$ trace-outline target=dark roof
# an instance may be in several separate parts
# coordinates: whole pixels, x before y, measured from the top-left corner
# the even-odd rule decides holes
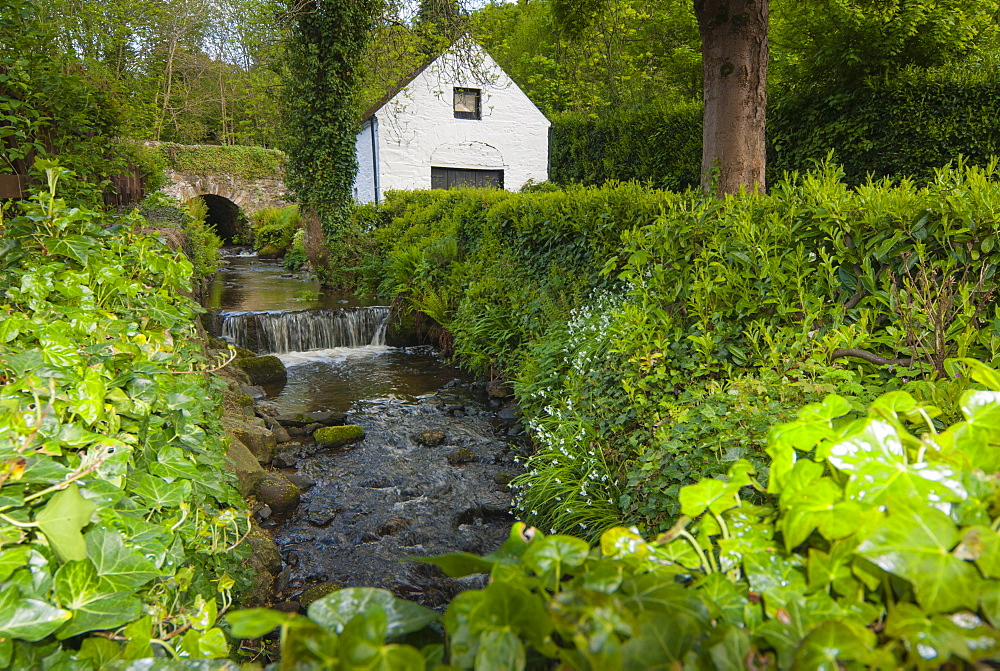
[[[370,118],[396,95],[405,88],[415,79],[431,64],[445,52],[443,52],[428,58],[414,71],[400,80],[383,96],[379,99],[362,114],[360,121],[362,122],[366,121]]]

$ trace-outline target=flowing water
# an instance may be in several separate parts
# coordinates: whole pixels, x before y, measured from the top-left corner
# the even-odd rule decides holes
[[[384,344],[388,309],[363,300],[321,293],[319,285],[287,274],[278,264],[239,257],[217,275],[206,302],[213,315],[213,332],[240,346],[281,357],[288,371],[287,384],[267,389],[268,399],[281,415],[325,411],[347,413],[347,422],[361,426],[367,435],[359,444],[336,450],[318,450],[308,437],[278,446],[285,473],[302,476],[316,484],[302,495],[302,504],[286,519],[266,518],[262,524],[271,528],[286,565],[278,585],[280,598],[294,600],[310,585],[332,582],[345,586],[376,586],[436,608],[445,604],[454,594],[481,579],[452,581],[429,565],[406,560],[410,557],[462,551],[484,554],[496,549],[508,534],[510,495],[505,483],[517,469],[513,459],[516,449],[499,435],[494,409],[485,407],[484,385],[442,361],[430,347],[395,347]],[[417,443],[417,435],[429,430],[440,430],[446,439],[431,448]]]

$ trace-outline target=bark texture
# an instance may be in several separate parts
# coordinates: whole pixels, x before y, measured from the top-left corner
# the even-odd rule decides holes
[[[702,44],[704,84],[704,118],[702,184],[704,189],[721,195],[738,193],[740,189],[763,192],[765,188],[765,126],[768,49],[768,0],[694,0],[694,9],[698,21]]]

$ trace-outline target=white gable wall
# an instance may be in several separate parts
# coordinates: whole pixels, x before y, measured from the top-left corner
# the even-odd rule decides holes
[[[483,169],[503,169],[505,189],[516,190],[530,179],[542,181],[548,178],[548,120],[485,51],[470,42],[438,58],[375,114],[378,124],[378,169],[379,194],[388,190],[430,189],[432,167]],[[454,119],[453,87],[476,88],[481,90],[481,119]],[[359,160],[361,156],[364,132],[358,138]],[[364,181],[360,171],[356,188]]]

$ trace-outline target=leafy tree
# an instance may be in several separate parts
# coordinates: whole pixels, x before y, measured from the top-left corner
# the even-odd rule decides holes
[[[316,269],[327,268],[327,253],[320,244],[322,237],[336,237],[346,223],[345,209],[351,203],[351,191],[356,170],[355,139],[357,120],[354,97],[360,59],[382,5],[381,0],[307,0],[296,5],[295,23],[288,44],[288,78],[286,82],[287,132],[285,147],[288,154],[287,183],[299,202],[308,237],[306,249],[313,252],[311,259]]]

